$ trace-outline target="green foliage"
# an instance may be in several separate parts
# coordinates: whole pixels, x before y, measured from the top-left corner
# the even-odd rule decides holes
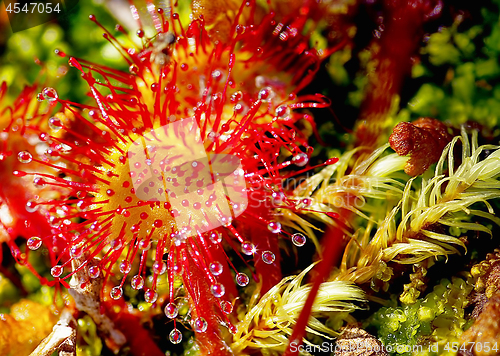
[[[85,102],[87,89],[85,81],[78,80],[80,72],[67,66],[69,56],[82,58],[119,69],[125,69],[120,54],[111,44],[102,37],[103,30],[88,19],[89,14],[95,14],[100,23],[111,30],[117,22],[115,21],[101,2],[93,1],[80,1],[67,16],[52,22],[16,33],[9,33],[6,45],[6,51],[0,58],[0,83],[6,81],[13,99],[24,87],[38,81],[42,85],[56,87],[60,97],[72,101]],[[57,49],[65,53],[67,57],[61,57],[53,52]],[[35,65],[35,59],[40,60],[40,66]],[[66,80],[59,80],[64,76]]]
[[[500,52],[500,27],[498,23],[500,14],[497,6],[493,9],[484,7],[481,12],[483,24],[467,27],[463,18],[459,15],[450,27],[441,27],[439,31],[428,36],[426,45],[422,49],[423,61],[415,66],[413,70],[413,77],[426,77],[426,82],[418,90],[407,105],[414,119],[421,116],[429,116],[458,125],[470,120],[476,121],[494,131],[499,122],[500,102],[500,88],[497,83],[500,76],[499,56]],[[444,78],[439,73],[447,72],[443,81],[436,81],[436,78]]]

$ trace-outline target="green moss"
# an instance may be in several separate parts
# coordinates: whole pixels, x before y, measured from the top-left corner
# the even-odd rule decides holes
[[[407,352],[408,346],[422,345],[422,354],[429,355],[437,354],[429,346],[434,345],[440,355],[447,354],[444,348],[447,342],[457,342],[461,334],[467,326],[464,309],[468,302],[468,297],[473,288],[471,276],[460,278],[444,279],[434,287],[433,291],[410,305],[402,305],[395,307],[383,307],[368,320],[368,326],[377,329],[377,335],[386,347],[393,350],[392,355],[411,355],[411,352]]]

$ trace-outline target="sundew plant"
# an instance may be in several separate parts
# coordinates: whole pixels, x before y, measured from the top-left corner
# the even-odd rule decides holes
[[[0,355],[411,355],[499,355],[498,230],[500,155],[498,133],[500,27],[498,1],[477,5],[438,1],[187,0],[183,1],[121,1],[83,2],[53,21],[14,34],[9,27],[8,4],[1,9],[0,114]]]

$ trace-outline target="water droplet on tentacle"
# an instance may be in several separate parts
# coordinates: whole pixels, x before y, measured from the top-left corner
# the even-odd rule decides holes
[[[178,314],[178,310],[177,306],[173,303],[168,303],[165,308],[164,311],[166,316],[171,319],[175,318]]]
[[[200,317],[193,321],[193,328],[195,332],[202,333],[206,331],[208,326],[208,324],[206,320],[204,318]]]
[[[170,332],[169,336],[169,340],[174,344],[179,344],[182,340],[182,334],[178,329],[174,329]]]
[[[34,237],[29,238],[27,242],[27,247],[31,250],[37,250],[42,245],[42,241],[40,237],[38,237],[34,236]]]
[[[297,233],[292,235],[292,241],[295,246],[301,247],[305,245],[306,241],[306,237],[301,233]]]
[[[162,261],[158,262],[156,262],[154,263],[152,268],[154,273],[156,273],[160,275],[165,273],[167,268],[166,263]]]
[[[29,163],[31,162],[33,157],[32,156],[28,151],[22,151],[18,153],[18,158],[19,162],[24,163]]]
[[[292,158],[292,162],[299,167],[303,167],[304,166],[308,163],[309,159],[308,155],[304,153],[299,153]]]
[[[57,278],[61,276],[63,272],[63,267],[59,265],[57,265],[51,268],[51,275],[55,278]]]
[[[132,288],[139,290],[143,288],[144,284],[144,280],[141,276],[137,275],[132,278],[131,283]]]
[[[273,233],[280,233],[281,231],[281,223],[274,221],[270,221],[268,225],[268,230],[272,232]]]
[[[152,289],[150,289],[145,292],[145,301],[149,303],[155,303],[158,297],[158,293],[154,290]]]
[[[216,261],[209,265],[210,272],[215,276],[216,276],[220,275],[223,271],[223,266],[220,262]]]
[[[93,266],[88,269],[88,273],[90,277],[91,278],[95,279],[99,277],[100,275],[100,268],[97,266]]]
[[[61,120],[56,117],[51,117],[48,122],[49,128],[56,132],[60,130],[63,126]]]
[[[274,253],[268,250],[267,250],[262,253],[262,260],[267,264],[271,264],[275,261],[275,257]]]
[[[222,301],[221,303],[221,307],[222,311],[226,314],[228,314],[232,313],[233,309],[233,308],[232,304],[228,301]]]
[[[120,263],[120,267],[119,268],[121,273],[126,274],[130,272],[131,268],[131,263],[129,261],[125,260]]]
[[[50,87],[47,87],[42,90],[42,94],[44,98],[48,100],[49,102],[53,102],[57,100],[58,99],[58,95],[56,90],[55,89]]]
[[[249,278],[246,274],[242,273],[237,273],[236,276],[236,282],[239,286],[244,287],[248,285],[249,283]]]
[[[218,283],[215,284],[211,286],[211,291],[214,296],[218,298],[222,297],[225,293],[225,288],[222,284]]]
[[[222,237],[220,233],[218,232],[211,232],[209,236],[210,241],[215,244],[219,244],[222,240]]]
[[[72,246],[70,250],[70,256],[73,258],[77,258],[81,257],[81,256],[83,252],[83,248],[84,247],[76,245],[78,246]]]
[[[123,289],[119,286],[115,286],[117,287],[113,287],[110,293],[111,298],[116,300],[120,299],[123,295]]]
[[[247,255],[251,255],[256,252],[256,248],[254,244],[248,241],[242,243],[241,248],[242,252]]]

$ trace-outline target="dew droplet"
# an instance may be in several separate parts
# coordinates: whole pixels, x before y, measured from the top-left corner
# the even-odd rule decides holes
[[[55,278],[57,278],[61,276],[63,272],[63,267],[59,265],[57,265],[51,268],[51,275]]]
[[[280,192],[273,192],[271,195],[273,202],[275,205],[279,205],[283,204],[286,200],[286,196],[283,192],[279,191]]]
[[[275,257],[274,253],[268,250],[267,250],[262,253],[262,260],[267,264],[271,264],[275,261]]]
[[[31,213],[35,212],[38,208],[38,207],[37,203],[31,200],[29,200],[26,204],[25,208],[27,212]]]
[[[180,275],[184,272],[183,271],[182,265],[178,264],[177,264],[173,266],[172,269],[174,273],[175,274]]]
[[[313,200],[310,198],[305,198],[301,200],[300,203],[303,207],[309,207],[313,204]]]
[[[236,276],[236,282],[239,286],[244,287],[248,285],[249,283],[249,277],[244,273],[237,273]]]
[[[70,250],[70,256],[73,258],[77,258],[81,257],[81,256],[83,252],[83,247],[81,246],[75,245],[77,246],[72,246]]]
[[[184,243],[186,242],[186,238],[185,234],[181,233],[177,233],[172,237],[172,241],[175,245],[176,246],[180,246]]]
[[[27,175],[27,173],[23,171],[14,170],[13,172],[12,172],[14,176],[19,177],[23,177]],[[0,153],[0,161],[4,159],[6,155],[2,153]]]
[[[41,177],[36,177],[33,179],[33,183],[36,188],[43,188],[46,184],[45,180]]]
[[[232,217],[228,217],[225,216],[221,217],[220,221],[222,225],[222,226],[227,227],[231,226],[232,222]]]
[[[296,233],[292,235],[292,240],[293,244],[299,247],[301,247],[305,245],[306,241],[306,237],[301,233]]]
[[[206,331],[208,327],[208,323],[207,322],[204,318],[200,317],[193,321],[193,328],[195,332],[202,333]]]
[[[242,252],[247,255],[251,255],[256,252],[256,248],[254,244],[248,241],[246,241],[242,243],[241,248]]]
[[[145,293],[144,295],[145,299],[146,302],[151,303],[155,303],[158,297],[158,293],[154,290],[152,289],[148,289]]]
[[[182,334],[178,329],[174,329],[170,332],[169,336],[169,340],[174,344],[179,344],[182,340]]]
[[[33,157],[32,156],[28,151],[22,151],[18,153],[18,158],[19,162],[24,163],[29,163],[31,162]]]
[[[230,324],[228,325],[228,329],[232,334],[236,334],[237,332],[237,327],[232,324]]]
[[[232,304],[228,301],[222,301],[221,303],[221,307],[222,311],[226,314],[228,314],[232,313],[233,309],[233,308]]]
[[[167,266],[165,262],[161,261],[159,262],[155,262],[152,267],[154,273],[156,273],[160,275],[165,273],[167,268]]]
[[[267,101],[271,99],[272,99],[273,95],[274,95],[273,91],[270,87],[266,87],[266,88],[261,89],[258,94],[258,98],[263,101]]]
[[[216,261],[214,262],[212,262],[209,266],[210,272],[215,276],[216,276],[220,275],[223,271],[223,266],[220,262]]]
[[[282,119],[287,118],[290,116],[290,111],[289,107],[285,105],[280,105],[282,106],[278,106],[275,111],[275,116]]]
[[[268,225],[268,230],[272,232],[273,233],[280,233],[281,231],[281,223],[274,221],[270,221]]]
[[[218,298],[222,297],[225,293],[225,288],[222,284],[218,283],[211,285],[211,291],[214,296]]]
[[[51,117],[48,122],[49,128],[56,132],[60,130],[63,126],[61,120],[56,117]]]
[[[88,269],[88,273],[90,277],[91,278],[95,279],[99,277],[100,275],[100,268],[97,266],[92,266]]]
[[[173,303],[168,303],[165,307],[164,311],[166,316],[171,319],[175,318],[178,314],[178,310],[177,306]]]
[[[211,242],[215,244],[219,244],[222,240],[222,235],[218,232],[213,231],[213,232],[210,233],[209,238]]]
[[[137,74],[139,70],[138,66],[134,64],[131,64],[129,67],[129,72],[132,74]]]
[[[292,158],[292,162],[299,167],[303,167],[304,166],[308,163],[309,159],[309,157],[304,153],[299,153]]]
[[[46,98],[49,102],[53,102],[57,100],[58,96],[57,92],[54,88],[48,87],[47,87],[42,90],[42,94],[44,98]]]
[[[142,276],[136,275],[131,280],[131,285],[134,289],[138,290],[142,289],[144,285],[144,280]]]
[[[131,263],[129,261],[125,260],[123,260],[120,264],[119,269],[121,273],[126,274],[130,272],[131,268]]]
[[[113,287],[110,293],[110,295],[112,299],[117,300],[121,298],[123,294],[123,289],[119,286],[115,286],[117,287]]]
[[[37,250],[42,245],[42,241],[40,237],[34,236],[32,237],[30,237],[27,242],[27,247],[31,250]]]
[[[110,245],[111,249],[115,250],[116,251],[120,249],[123,245],[123,243],[121,239],[116,239],[112,241],[111,240]]]
[[[139,249],[140,249],[145,251],[150,249],[152,244],[152,243],[150,239],[145,239],[147,240],[141,240],[139,243]]]

